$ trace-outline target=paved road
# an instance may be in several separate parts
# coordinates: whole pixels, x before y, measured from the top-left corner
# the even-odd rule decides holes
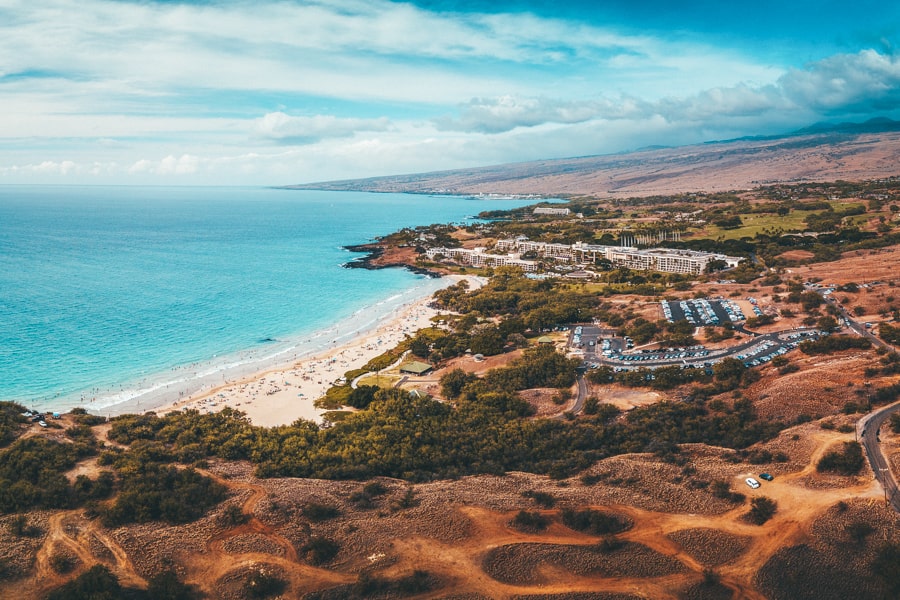
[[[578,415],[583,409],[585,400],[587,396],[588,388],[583,371],[579,371],[577,377],[576,381],[578,388],[575,402],[571,410],[552,416],[551,419],[562,419],[569,418],[569,415]]]
[[[857,425],[857,432],[876,478],[880,481],[882,486],[891,505],[896,511],[900,513],[900,495],[896,478],[886,457],[882,453],[879,439],[879,431],[893,413],[900,411],[900,401],[891,405],[881,408],[871,413],[859,421]]]
[[[848,328],[871,342],[877,347],[881,347],[890,350],[896,350],[873,333],[862,324],[854,320],[843,306],[838,303],[832,294],[823,297],[827,303],[834,307],[839,311],[841,316],[846,320]]]
[[[584,373],[579,372],[577,379],[578,390],[576,400],[570,412],[577,415],[583,410],[585,400],[587,396],[588,388]]]

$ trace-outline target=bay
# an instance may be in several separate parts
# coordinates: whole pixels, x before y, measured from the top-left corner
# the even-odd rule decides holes
[[[320,192],[260,188],[0,186],[0,398],[50,410],[65,410],[73,406],[108,407],[155,388],[187,389],[185,383],[229,366],[243,365],[246,371],[290,352],[312,351],[327,339],[350,335],[404,303],[432,292],[444,284],[401,269],[370,270],[342,268],[354,256],[343,246],[363,243],[401,228],[434,223],[465,222],[481,211],[521,206],[534,201],[351,192]]]

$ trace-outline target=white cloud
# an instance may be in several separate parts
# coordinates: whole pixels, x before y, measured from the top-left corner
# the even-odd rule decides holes
[[[254,133],[259,137],[284,143],[295,144],[303,144],[315,142],[325,138],[348,137],[358,132],[375,132],[388,130],[392,125],[387,118],[370,119],[340,118],[329,115],[318,115],[310,117],[301,117],[291,116],[279,111],[267,114],[254,123]]]
[[[390,0],[329,0],[208,3],[201,5],[153,2],[6,0],[0,13],[0,175],[6,181],[61,177],[73,181],[232,183],[284,183],[409,172],[541,158],[612,152],[644,145],[684,143],[796,128],[827,116],[897,111],[900,101],[900,66],[896,57],[871,50],[829,57],[790,69],[680,35],[666,38],[521,13],[496,15],[434,12]]]
[[[802,69],[792,69],[778,81],[786,96],[799,105],[826,112],[852,113],[885,110],[896,110],[900,104],[900,59],[894,55],[882,54],[874,50],[868,49],[855,54],[838,54],[813,63]]]
[[[547,123],[557,123],[570,124],[583,122],[597,118],[624,118],[639,112],[637,100],[626,98],[615,100],[570,101],[545,98],[519,98],[507,95],[495,98],[476,98],[461,106],[461,113],[458,119],[444,117],[434,120],[439,129],[488,133],[497,133],[514,129],[518,127],[530,127]]]

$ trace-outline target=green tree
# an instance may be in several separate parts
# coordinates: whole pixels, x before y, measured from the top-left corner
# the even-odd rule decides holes
[[[844,442],[840,451],[830,451],[823,455],[817,464],[817,471],[822,472],[831,472],[843,475],[854,475],[860,472],[865,463],[861,447],[858,442]]]
[[[715,378],[720,381],[738,381],[747,369],[740,360],[730,357],[726,357],[713,366],[713,373]]]
[[[95,565],[75,579],[54,590],[47,595],[47,600],[120,600],[122,596],[122,589],[116,577],[104,565]]]
[[[458,398],[465,386],[477,379],[475,375],[467,372],[458,367],[441,376],[439,381],[441,388],[441,394],[443,398],[450,400]]]
[[[777,503],[773,500],[764,496],[761,496],[751,499],[751,509],[746,515],[748,520],[752,523],[757,525],[761,525],[773,517],[777,510]]]
[[[182,582],[175,571],[169,569],[149,578],[148,583],[147,594],[153,600],[194,600],[200,597],[198,591],[193,587]]]

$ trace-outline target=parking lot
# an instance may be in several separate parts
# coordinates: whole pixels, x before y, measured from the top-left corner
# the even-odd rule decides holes
[[[665,301],[661,303],[665,319],[670,322],[685,320],[696,325],[718,325],[737,322],[745,319],[743,312],[737,304],[727,299],[716,300],[700,299],[690,299],[678,301]]]
[[[582,355],[588,367],[595,368],[601,365],[610,366],[616,371],[629,371],[641,368],[652,369],[669,366],[679,366],[683,368],[710,368],[726,357],[733,357],[743,362],[746,367],[760,366],[797,347],[802,340],[818,338],[822,332],[812,329],[765,334],[724,349],[709,349],[701,345],[632,350],[635,344],[628,338],[614,336],[612,331],[602,329],[592,325],[578,325],[573,328],[569,342],[570,349]]]

